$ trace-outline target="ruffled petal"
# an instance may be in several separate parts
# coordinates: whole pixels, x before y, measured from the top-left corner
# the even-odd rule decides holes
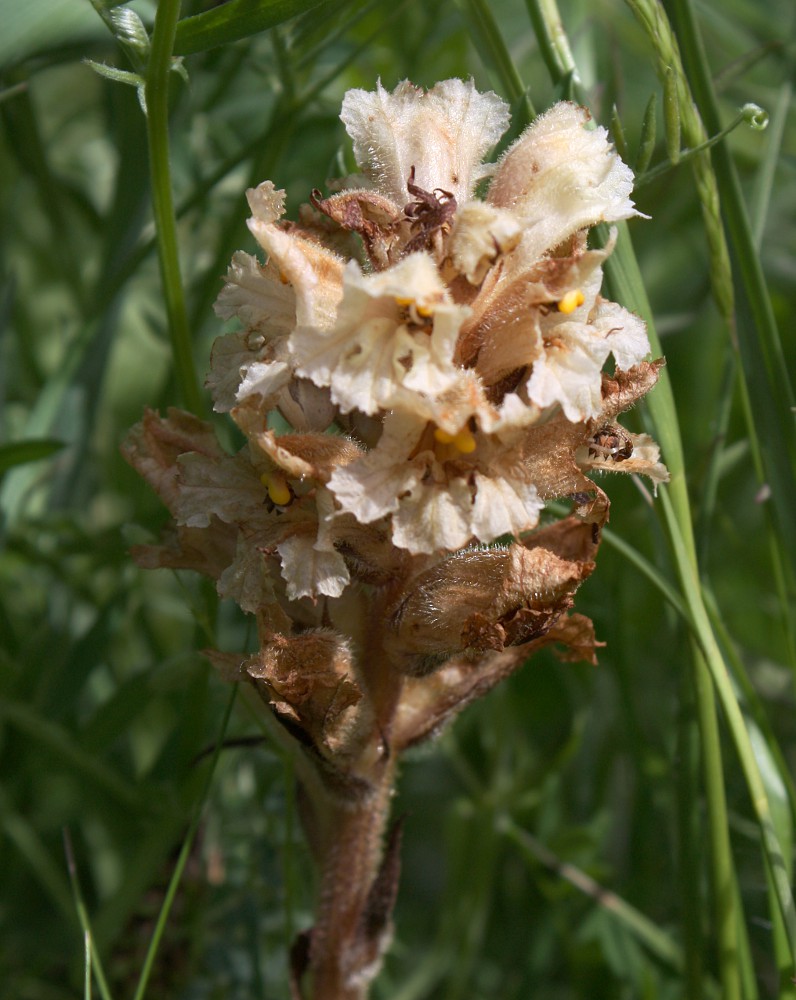
[[[620,159],[610,144],[607,131],[602,126],[589,130],[585,128],[590,116],[587,109],[562,101],[536,119],[503,156],[493,179],[487,199],[490,204],[514,211],[525,222],[524,251],[528,256],[537,257],[561,244],[578,230],[603,222],[618,221],[638,214],[630,197],[633,183],[633,173]]]
[[[296,299],[294,289],[279,277],[279,269],[270,261],[263,266],[251,255],[239,251],[234,254],[226,276],[226,282],[214,305],[216,315],[225,320],[236,316],[249,329],[257,330],[265,335],[277,335],[287,333],[295,325],[296,313]]]
[[[489,477],[477,472],[474,477],[476,489],[471,516],[472,534],[482,542],[487,543],[505,534],[517,536],[537,525],[543,504],[534,485],[504,474]]]
[[[509,106],[493,92],[479,93],[471,81],[451,79],[437,83],[428,93],[404,80],[390,93],[379,83],[375,92],[351,89],[344,97],[341,118],[352,140],[357,164],[376,189],[400,207],[408,201],[407,181],[414,167],[416,185],[430,192],[438,189],[451,193],[460,205],[469,198],[476,183],[485,173],[480,163],[486,153],[498,140],[508,126]]]
[[[303,597],[313,598],[319,595],[339,598],[350,581],[349,572],[342,556],[334,550],[319,550],[315,543],[315,539],[306,534],[294,534],[277,545],[282,567],[282,575],[287,583],[287,595],[290,600],[297,600]]]
[[[396,408],[432,415],[433,399],[454,390],[463,373],[452,361],[460,326],[469,311],[466,307],[453,305],[431,257],[415,252],[394,267],[375,274],[363,274],[356,262],[350,262],[345,273],[345,290],[334,328],[300,327],[290,339],[298,373],[320,386],[331,386],[332,399],[345,413],[355,409],[370,415]]]

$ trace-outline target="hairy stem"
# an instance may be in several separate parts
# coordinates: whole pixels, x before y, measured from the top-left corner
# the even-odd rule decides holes
[[[391,842],[382,861],[382,847],[395,775],[395,767],[391,763],[385,767],[378,783],[364,800],[355,804],[347,803],[336,805],[332,824],[334,839],[327,852],[323,864],[317,918],[312,931],[309,964],[312,977],[312,1000],[365,1000],[370,982],[381,965],[380,957],[388,937],[390,913],[397,883],[397,844]]]

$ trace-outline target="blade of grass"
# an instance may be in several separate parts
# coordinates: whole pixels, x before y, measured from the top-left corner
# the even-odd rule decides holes
[[[23,703],[7,701],[0,705],[0,719],[15,726],[33,740],[48,748],[58,760],[66,762],[104,791],[131,810],[141,810],[140,796],[122,777],[100,760],[83,750],[66,729],[47,720]]]
[[[699,582],[689,563],[685,541],[674,518],[672,504],[667,492],[664,488],[661,492],[661,501],[672,527],[670,536],[681,577],[684,596],[694,618],[697,639],[712,677],[745,778],[756,818],[760,829],[764,854],[774,886],[779,907],[788,936],[791,959],[796,963],[796,917],[787,866],[772,818],[771,809],[749,735],[722,656],[710,625]]]
[[[151,52],[146,81],[147,127],[152,195],[161,275],[169,322],[176,378],[184,405],[194,413],[200,414],[205,410],[204,398],[199,388],[193,356],[180,268],[169,156],[169,82],[175,33],[181,0],[159,0],[152,37]]]
[[[628,902],[604,887],[576,866],[563,860],[526,830],[521,828],[507,815],[500,815],[497,820],[497,829],[518,845],[527,858],[540,863],[588,897],[598,906],[611,913],[614,918],[630,930],[633,934],[655,957],[678,972],[682,972],[684,965],[684,955],[678,944],[656,924]],[[718,996],[715,983],[706,995]]]
[[[790,887],[783,867],[783,854],[772,822],[763,784],[738,704],[729,681],[728,673],[708,620],[696,571],[696,560],[689,505],[682,465],[682,448],[676,410],[669,380],[665,375],[646,402],[653,421],[655,433],[663,447],[671,470],[671,455],[679,459],[679,475],[672,474],[672,482],[661,490],[661,503],[685,602],[693,621],[696,635],[715,685],[745,777],[757,821],[761,830],[764,857],[772,873],[778,904],[788,931],[791,951],[796,958],[796,919]],[[621,231],[616,250],[608,261],[611,283],[617,298],[646,319],[654,354],[661,350],[626,228],[620,226]]]
[[[796,816],[796,789],[788,766],[759,697],[747,674],[742,660],[736,650],[711,593],[705,593],[707,607],[715,632],[723,646],[727,660],[732,669],[732,678],[741,692],[741,702],[755,755],[771,807],[772,821],[783,849],[783,858],[789,879],[793,877],[793,829]],[[780,974],[780,1000],[786,1000],[796,995],[795,985],[792,979],[792,961],[788,947],[786,930],[775,902],[774,886],[770,886],[769,899],[775,954]]]
[[[701,1000],[705,961],[704,936],[702,913],[702,848],[704,837],[701,802],[699,730],[696,718],[696,695],[691,671],[686,668],[680,670],[677,742],[677,832],[679,877],[678,881],[683,939],[685,943],[684,968],[684,1000]]]
[[[694,620],[695,634],[725,712],[763,837],[764,856],[771,872],[780,908],[796,955],[796,919],[790,887],[783,867],[781,847],[771,820],[769,805],[739,708],[728,679],[727,671],[704,608],[696,570],[697,563],[689,500],[685,481],[681,438],[671,385],[665,373],[647,403],[672,476],[671,484],[661,491],[664,519],[686,603]],[[615,298],[647,320],[653,353],[660,354],[660,346],[626,226],[622,223],[616,251],[606,263]],[[735,936],[742,927],[740,915],[729,921],[724,911],[716,916],[724,934],[720,946],[722,962],[722,985],[726,995],[740,995],[741,983],[746,976],[739,966],[747,949],[738,949]],[[714,884],[719,887],[726,885],[726,873],[732,866],[725,811],[722,817],[722,804],[718,796],[713,800],[711,829]],[[701,733],[704,751],[709,741],[707,781],[723,783],[717,729],[711,725]],[[704,668],[698,656],[694,661],[698,698],[698,716],[703,722],[715,713],[712,690],[703,682]],[[548,25],[544,15],[551,1],[528,0],[534,3],[545,26],[548,42],[562,63],[562,46],[552,46],[553,24],[560,24],[560,16]],[[713,252],[720,257],[719,232],[714,225]],[[709,202],[710,216],[718,220],[718,205]],[[725,899],[729,909],[734,909],[736,897],[735,893]],[[718,288],[725,297],[733,291],[731,285]],[[562,67],[573,73],[574,64]]]
[[[754,447],[759,447],[761,462],[777,513],[777,533],[782,539],[782,548],[796,561],[796,521],[793,517],[793,498],[796,494],[796,401],[778,330],[733,160],[726,144],[719,144],[711,152],[730,248],[730,260],[737,300],[736,322],[731,331],[739,356],[739,370],[746,382],[750,405],[747,428]],[[674,0],[671,9],[685,68],[693,89],[693,99],[684,78],[683,103],[698,110],[710,132],[720,131],[720,119],[708,65],[690,0]],[[669,22],[658,16],[655,29],[659,34]]]
[[[764,737],[764,755],[772,759],[763,765],[764,772],[773,768],[786,792],[787,807],[790,813],[789,827],[783,832],[782,838],[786,848],[784,854],[786,858],[791,858],[791,852],[786,846],[791,842],[793,826],[796,825],[796,785],[784,754],[766,713],[762,702],[748,674],[742,659],[722,617],[712,592],[703,586],[707,608],[716,634],[723,647],[728,663],[731,667],[733,680],[737,683],[742,697],[742,705]]]
[[[2,827],[6,836],[16,848],[21,857],[26,860],[37,881],[42,885],[55,906],[70,920],[74,917],[73,901],[69,886],[63,876],[61,869],[53,860],[34,825],[14,809],[11,801],[0,788],[0,807],[2,807]]]
[[[71,839],[66,828],[63,832],[64,847],[75,906],[87,946],[88,953],[87,964],[90,965],[103,1000],[111,1000],[111,995],[100,957],[96,949],[89,919],[80,887]]]
[[[532,101],[510,54],[489,4],[484,0],[463,0],[463,7],[471,25],[471,37],[486,65],[493,69],[512,105],[513,117],[522,119],[522,126],[529,124],[536,114]]]
[[[65,446],[64,442],[52,439],[38,439],[13,442],[0,446],[0,476],[7,471],[15,466],[27,463],[34,462],[47,458],[56,453]]]
[[[751,211],[753,244],[756,251],[760,252],[776,167],[779,162],[787,118],[793,96],[793,84],[786,80],[781,86],[775,108],[771,115],[765,150],[755,186]]]
[[[249,0],[227,0],[229,1],[206,12],[182,19],[176,27],[173,51],[175,55],[186,55],[199,52],[242,39],[265,30],[317,7],[323,6],[328,0],[260,0],[254,4]]]

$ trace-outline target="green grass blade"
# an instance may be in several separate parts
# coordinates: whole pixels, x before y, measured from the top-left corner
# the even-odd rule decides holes
[[[464,0],[463,6],[471,26],[471,36],[485,64],[492,69],[511,103],[515,124],[528,125],[536,113],[530,97],[508,49],[492,10],[486,0]]]
[[[716,687],[718,697],[724,711],[741,765],[761,832],[764,855],[772,875],[779,907],[788,931],[792,952],[796,957],[796,918],[790,886],[783,865],[783,854],[772,821],[764,788],[739,707],[730,683],[725,664],[709,623],[695,569],[696,563],[689,502],[685,484],[681,441],[674,399],[669,381],[665,374],[645,403],[653,419],[655,433],[661,444],[672,474],[672,482],[661,490],[661,502],[686,605],[694,624],[696,636]],[[607,269],[616,297],[646,319],[654,353],[661,350],[628,236],[624,230],[620,235],[616,250],[607,263]]]
[[[760,251],[767,218],[776,167],[779,162],[788,114],[793,96],[793,84],[789,81],[785,81],[780,88],[778,99],[770,119],[765,151],[755,187],[752,207],[750,212],[753,226],[752,239],[756,251]]]
[[[172,190],[169,151],[169,83],[175,30],[180,6],[179,0],[161,0],[158,6],[152,40],[151,54],[146,83],[147,126],[153,207],[158,241],[159,262],[169,321],[176,377],[184,404],[191,411],[198,414],[204,411],[204,398],[199,387],[194,362],[180,268]]]
[[[674,515],[672,504],[665,487],[661,492],[661,499],[670,527],[670,537],[681,578],[684,596],[694,618],[696,629],[695,634],[710,672],[745,777],[755,816],[760,829],[764,854],[788,937],[791,960],[796,964],[796,914],[785,856],[777,834],[764,784],[747,729],[718,645],[712,631],[702,597],[700,584],[692,569],[685,542]]]
[[[0,720],[13,725],[37,742],[51,751],[56,759],[66,762],[83,775],[122,804],[132,809],[139,809],[141,804],[139,795],[127,782],[105,763],[83,750],[65,728],[43,718],[32,708],[20,702],[7,701],[0,705]]]
[[[564,861],[529,832],[521,828],[508,816],[502,814],[497,821],[498,829],[518,845],[529,860],[540,863],[580,891],[631,931],[636,938],[659,960],[679,972],[684,969],[684,957],[681,947],[652,920],[626,901],[600,884],[576,866]],[[706,995],[716,995],[715,985]]]
[[[329,0],[259,0],[254,3],[250,0],[231,0],[210,10],[181,20],[177,25],[173,51],[175,55],[186,55],[207,50],[242,39],[266,30],[317,7],[324,5]]]
[[[65,442],[52,439],[40,439],[7,443],[0,446],[0,476],[15,466],[38,461],[47,458],[61,450],[65,446]]]
[[[62,869],[55,863],[33,824],[13,808],[12,803],[0,788],[0,806],[2,813],[0,824],[5,835],[16,848],[22,858],[26,860],[37,881],[45,890],[53,903],[65,917],[72,919],[74,915],[73,900],[69,886],[62,873]]]
[[[778,528],[783,548],[796,561],[796,520],[793,516],[793,498],[796,494],[796,413],[794,392],[778,329],[733,160],[725,144],[718,144],[712,154],[730,246],[737,298],[737,344],[757,428],[763,464],[778,516]],[[720,131],[720,121],[709,68],[701,41],[701,37],[690,0],[674,0],[671,7],[686,67],[700,111],[710,132]]]
[[[69,875],[75,906],[83,932],[87,955],[86,957],[87,975],[89,967],[93,974],[99,988],[103,1000],[111,1000],[111,994],[99,955],[96,950],[95,944],[87,911],[80,887],[71,839],[67,830],[64,830],[64,845]]]

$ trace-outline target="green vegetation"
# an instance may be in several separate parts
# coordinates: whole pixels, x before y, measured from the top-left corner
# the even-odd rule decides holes
[[[791,2],[656,0],[477,0],[231,0],[227,3],[0,0],[0,213],[0,401],[0,996],[23,1000],[87,997],[287,1000],[287,949],[312,919],[314,884],[298,821],[292,769],[244,691],[233,697],[199,651],[251,648],[254,626],[192,575],[139,570],[127,550],[158,535],[167,513],[119,454],[119,442],[144,409],[179,405],[208,416],[203,382],[211,343],[223,328],[211,309],[233,250],[254,250],[243,191],[267,177],[286,190],[292,216],[318,183],[352,169],[347,138],[337,116],[346,89],[469,76],[512,103],[512,139],[534,115],[562,97],[586,103],[638,173],[636,203],[651,218],[624,225],[607,273],[611,296],[645,317],[668,362],[660,384],[629,420],[659,440],[673,480],[655,499],[624,476],[603,483],[614,506],[596,571],[577,596],[604,645],[597,668],[541,654],[404,765],[394,815],[407,815],[395,941],[373,993],[376,1000],[671,1000],[796,998],[796,913],[792,899],[796,674],[796,414],[792,376],[796,368],[796,124],[791,103],[796,62],[796,13]],[[221,437],[233,446],[232,423],[213,416]]]

